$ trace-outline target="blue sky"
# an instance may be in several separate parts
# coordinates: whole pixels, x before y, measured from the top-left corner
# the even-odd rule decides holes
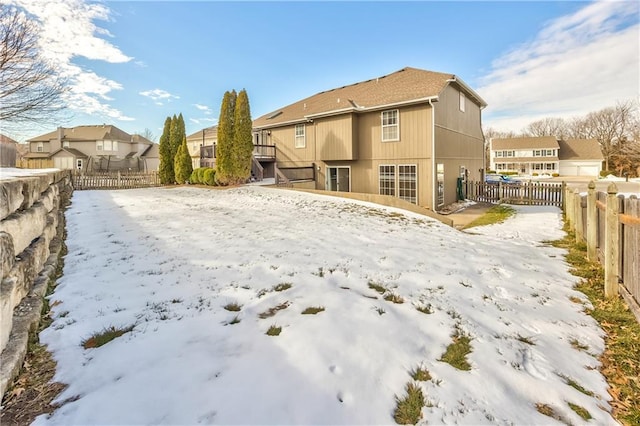
[[[517,131],[533,120],[551,116],[568,118],[613,105],[619,100],[638,99],[640,74],[640,6],[634,1],[602,2],[431,1],[393,2],[230,2],[124,1],[92,2],[81,0],[0,0],[23,8],[40,23],[43,51],[74,84],[68,99],[69,111],[56,123],[26,128],[5,127],[2,131],[22,140],[51,130],[56,126],[111,123],[132,134],[149,128],[158,139],[166,116],[183,113],[188,134],[217,123],[222,96],[227,89],[247,89],[254,118],[318,92],[388,74],[407,66],[455,74],[476,90],[489,104],[483,115],[484,127]]]

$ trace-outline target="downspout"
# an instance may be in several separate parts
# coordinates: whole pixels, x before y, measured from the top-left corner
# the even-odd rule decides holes
[[[436,211],[437,207],[437,175],[435,159],[435,115],[434,106],[431,97],[428,101],[431,108],[431,141],[432,145],[431,149],[432,185],[432,211]]]

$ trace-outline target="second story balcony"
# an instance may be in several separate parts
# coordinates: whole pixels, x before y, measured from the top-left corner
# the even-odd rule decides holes
[[[276,156],[276,145],[254,144],[253,157],[260,160],[267,160],[271,159],[275,160]],[[216,144],[212,145],[200,146],[200,159],[212,159],[216,158],[217,145]]]

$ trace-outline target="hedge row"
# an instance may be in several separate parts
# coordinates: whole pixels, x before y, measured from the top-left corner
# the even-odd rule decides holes
[[[215,178],[216,169],[205,167],[203,168],[198,168],[193,171],[190,177],[189,182],[192,184],[202,184],[212,186],[217,186]]]

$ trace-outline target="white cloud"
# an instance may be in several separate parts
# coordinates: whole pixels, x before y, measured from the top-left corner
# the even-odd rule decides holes
[[[110,21],[110,10],[102,4],[88,4],[83,0],[58,0],[50,2],[39,0],[7,0],[6,3],[18,6],[27,12],[39,27],[39,43],[43,56],[54,64],[60,74],[69,80],[70,90],[65,96],[69,109],[84,113],[93,114],[120,120],[133,120],[103,101],[114,100],[107,95],[113,90],[123,89],[121,84],[96,74],[91,70],[82,68],[73,63],[75,56],[112,63],[124,63],[132,59],[111,43],[100,36],[113,37],[108,31],[95,25],[94,20]]]
[[[197,109],[204,112],[204,114],[208,115],[212,114],[212,111],[208,106],[199,104],[193,104]]]
[[[161,106],[165,103],[160,101],[164,100],[169,102],[173,99],[179,99],[180,97],[176,95],[172,95],[172,94],[162,89],[153,89],[150,90],[139,92],[140,95],[147,97],[153,100],[155,104]]]
[[[200,124],[200,120],[192,118],[188,119],[193,123],[196,124]]]
[[[636,2],[595,2],[587,5],[571,15],[566,15],[552,21],[543,28],[532,42],[521,45],[494,61],[491,72],[482,79],[478,92],[490,103],[485,112],[485,125],[496,129],[518,131],[532,121],[545,117],[575,117],[613,105],[618,101],[638,96],[640,68],[639,59],[639,43],[640,28],[637,17],[639,8]]]

